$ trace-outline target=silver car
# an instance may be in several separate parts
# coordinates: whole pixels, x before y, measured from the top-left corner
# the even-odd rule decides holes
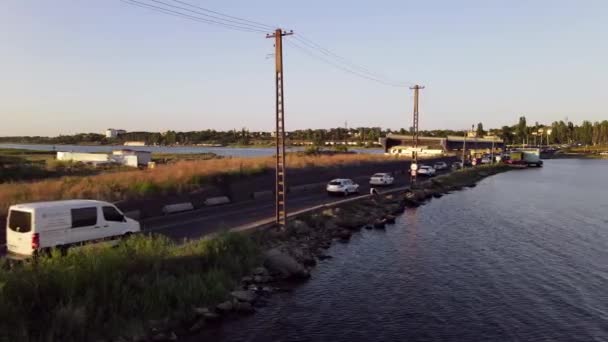
[[[359,185],[354,182],[350,179],[334,179],[327,184],[326,190],[329,195],[341,194],[340,195],[348,196],[350,194],[354,194],[359,193]]]

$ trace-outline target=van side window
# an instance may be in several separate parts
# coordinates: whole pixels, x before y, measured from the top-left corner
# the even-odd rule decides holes
[[[103,209],[103,214],[106,221],[124,222],[124,216],[117,211],[114,207],[108,206],[104,206]]]
[[[97,207],[88,207],[86,208],[71,209],[72,223],[72,228],[85,227],[90,226],[94,226],[97,222]]]

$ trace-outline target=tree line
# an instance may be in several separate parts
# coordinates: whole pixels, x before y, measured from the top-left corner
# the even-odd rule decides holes
[[[55,137],[31,136],[0,137],[0,143],[64,144],[81,144],[100,145],[123,144],[128,141],[140,141],[150,145],[170,146],[176,145],[216,144],[225,146],[230,145],[273,145],[275,136],[270,132],[252,132],[245,128],[238,130],[220,131],[211,129],[185,132],[167,131],[163,133],[142,131],[138,132],[129,132],[119,135],[115,138],[109,138],[102,134],[92,133],[83,133],[71,135],[62,135]],[[580,125],[576,125],[572,122],[556,121],[548,125],[536,122],[532,125],[528,124],[525,116],[521,116],[516,124],[495,129],[484,130],[483,123],[477,123],[476,136],[481,137],[491,134],[499,137],[509,144],[542,144],[559,144],[608,145],[608,120],[597,122],[583,121]],[[306,142],[322,147],[327,141],[342,141],[355,142],[362,146],[377,143],[380,138],[392,133],[408,135],[412,134],[412,128],[386,129],[379,127],[360,127],[354,128],[339,127],[327,129],[309,129],[297,130],[288,132],[288,142],[295,144]],[[436,137],[461,136],[468,132],[462,130],[420,130],[420,136],[432,136]]]
[[[593,123],[587,120],[583,121],[580,125],[576,125],[572,122],[556,121],[548,125],[540,124],[536,121],[534,125],[528,125],[525,116],[519,118],[518,123],[512,126],[503,126],[500,130],[496,132],[507,144],[533,144],[535,139],[537,144],[563,144],[602,145],[608,145],[608,120],[598,121]]]
[[[144,142],[148,145],[158,145],[163,146],[208,144],[231,145],[270,145],[274,143],[274,136],[272,132],[252,132],[244,128],[240,130],[219,131],[210,129],[198,131],[178,132],[174,131],[158,132],[148,132],[144,131],[123,133],[114,138],[109,138],[102,134],[90,133],[84,133],[72,135],[62,135],[55,137],[28,136],[0,137],[0,143],[62,144],[97,144],[101,145],[120,144],[130,141]],[[294,143],[311,142],[315,145],[323,146],[327,141],[343,141],[356,142],[362,145],[371,145],[390,133],[411,134],[404,129],[395,130],[372,127],[344,128],[339,127],[327,129],[307,129],[290,131],[287,135],[289,142]],[[449,130],[439,130],[435,131],[421,131],[420,135],[446,136],[455,133]]]

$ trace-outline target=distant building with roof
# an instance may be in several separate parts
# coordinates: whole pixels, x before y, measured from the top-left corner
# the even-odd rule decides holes
[[[430,150],[440,150],[444,153],[458,151],[462,151],[464,144],[467,150],[491,150],[493,146],[495,150],[504,150],[504,141],[498,137],[492,136],[482,138],[474,137],[466,137],[466,145],[464,136],[431,137],[427,136],[418,136],[418,147],[423,147]],[[380,138],[379,141],[387,154],[393,149],[401,147],[405,149],[413,147],[413,136],[409,135],[389,134],[384,138]]]
[[[127,132],[127,131],[122,129],[118,129],[108,128],[105,132],[106,139],[107,138],[115,138],[122,134],[128,133]]]

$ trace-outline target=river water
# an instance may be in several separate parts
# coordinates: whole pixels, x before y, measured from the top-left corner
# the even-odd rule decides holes
[[[251,147],[242,148],[236,147],[214,147],[192,146],[133,146],[111,145],[94,146],[80,145],[55,145],[33,144],[15,144],[1,143],[0,148],[24,149],[42,151],[59,151],[101,153],[108,153],[118,149],[129,149],[139,151],[146,151],[154,153],[188,154],[201,153],[212,153],[223,156],[244,157],[254,157],[271,156],[276,153],[275,147],[261,147],[257,148]],[[374,154],[385,153],[382,149],[377,148],[369,149],[365,149],[349,148],[349,151],[360,153],[369,153]],[[297,147],[288,147],[286,152],[292,152],[301,151],[305,148]]]
[[[295,288],[294,292],[277,295],[254,315],[225,324],[209,333],[206,340],[229,341],[600,341],[608,341],[608,160],[547,160],[543,168],[512,171],[485,179],[476,187],[444,196],[416,209],[409,210],[385,231],[364,231],[354,235],[349,244],[336,244],[327,251],[334,258],[322,262],[314,269],[311,280]]]

